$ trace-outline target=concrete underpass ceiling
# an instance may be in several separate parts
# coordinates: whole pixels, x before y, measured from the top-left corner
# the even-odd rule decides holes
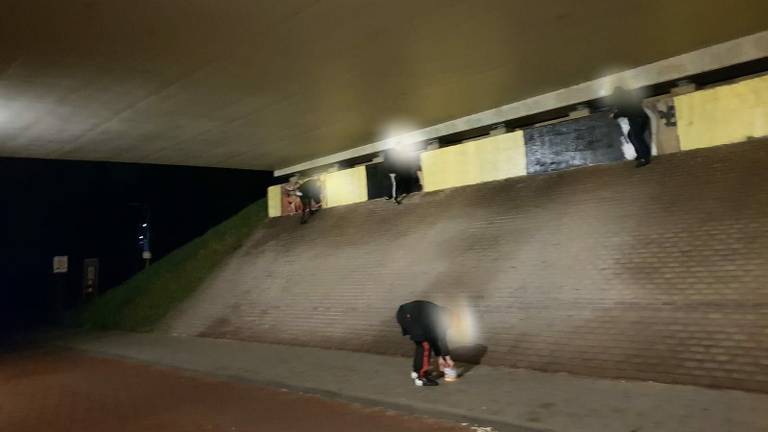
[[[166,0],[160,1],[0,0],[0,156],[117,161],[260,169],[275,169],[380,140],[387,124],[407,119],[413,127],[426,127],[584,81],[612,72],[645,64],[764,30],[768,8],[766,0],[643,1],[557,0],[536,2],[509,0],[267,0]]]

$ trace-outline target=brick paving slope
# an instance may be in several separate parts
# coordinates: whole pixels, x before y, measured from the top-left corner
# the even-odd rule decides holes
[[[412,196],[402,207],[383,200],[325,210],[303,227],[292,217],[274,219],[265,224],[208,284],[169,318],[166,328],[172,333],[391,354],[407,354],[410,348],[400,336],[393,317],[397,304],[417,298],[452,304],[464,299],[476,310],[481,343],[487,346],[484,364],[602,376],[768,391],[768,168],[768,142],[761,141],[663,156],[647,167],[635,170],[629,163],[594,167],[507,180]]]

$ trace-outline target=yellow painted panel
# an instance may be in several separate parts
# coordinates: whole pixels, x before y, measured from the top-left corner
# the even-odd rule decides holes
[[[267,191],[268,209],[268,217],[276,217],[281,216],[282,197],[281,194],[281,185],[275,185],[269,187]]]
[[[425,191],[430,191],[497,180],[526,174],[526,159],[523,132],[518,131],[511,133],[503,134],[444,148],[422,153],[421,162]]]
[[[681,149],[686,150],[740,142],[753,138],[768,136],[768,75],[675,97],[675,103]]]
[[[368,200],[367,179],[365,166],[361,166],[345,170],[329,173],[325,177],[326,207],[332,207],[366,201]]]

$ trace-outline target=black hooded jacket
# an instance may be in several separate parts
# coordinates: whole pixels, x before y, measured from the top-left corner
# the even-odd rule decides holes
[[[446,309],[431,302],[421,300],[417,300],[402,305],[398,308],[397,315],[397,321],[401,328],[403,335],[411,336],[409,338],[415,342],[427,341],[437,345],[435,351],[441,355],[445,356],[449,355],[449,351],[446,339],[447,328],[446,327]]]

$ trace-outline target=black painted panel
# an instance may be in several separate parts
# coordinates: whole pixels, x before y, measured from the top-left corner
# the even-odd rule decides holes
[[[581,166],[604,163],[615,162],[625,160],[621,147],[621,131],[618,123],[606,113],[599,113],[585,117],[545,126],[537,127],[524,130],[526,147],[527,173],[531,174],[556,171]]]
[[[386,167],[384,167],[382,163],[373,163],[366,165],[366,169],[368,190],[368,199],[370,200],[387,197],[391,193],[391,182]]]
[[[370,200],[387,197],[391,195],[392,185],[389,173],[392,171],[392,167],[388,167],[385,163],[372,163],[365,166],[366,170],[368,189],[368,199]],[[415,171],[410,171],[404,170],[398,174],[398,185],[402,186],[401,192],[410,193],[422,190],[418,176]]]

